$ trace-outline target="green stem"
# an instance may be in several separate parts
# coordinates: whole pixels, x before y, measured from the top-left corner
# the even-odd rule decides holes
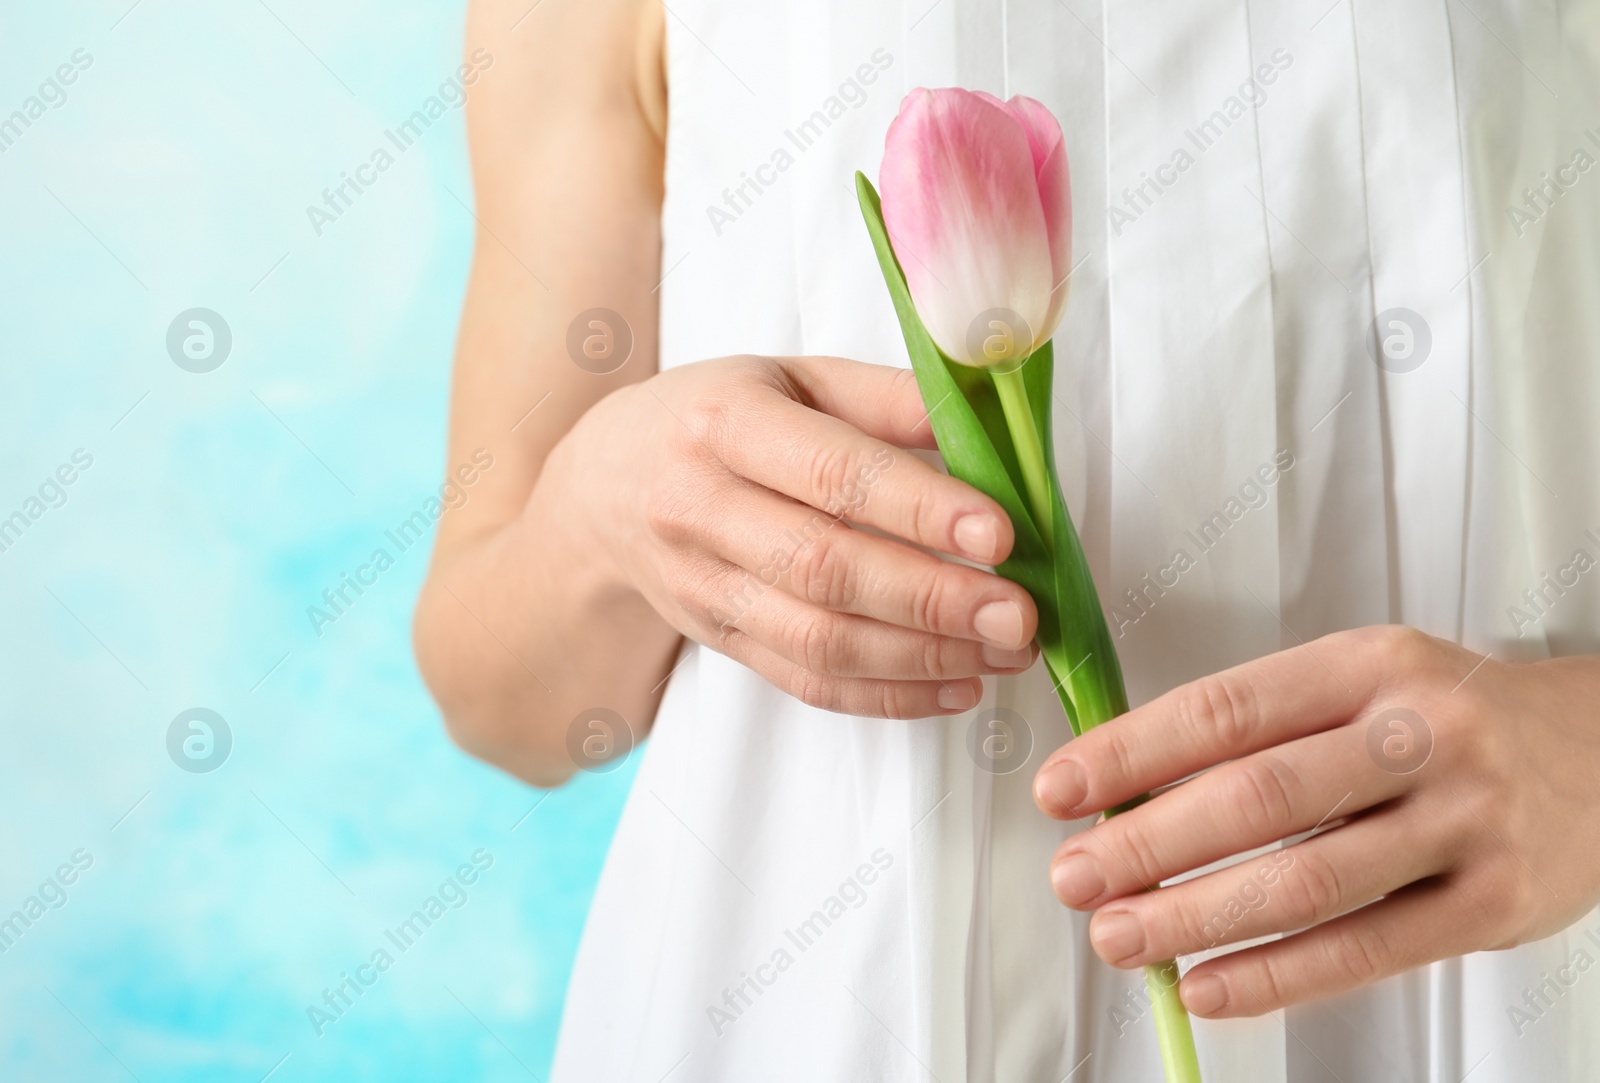
[[[1178,996],[1179,971],[1174,960],[1144,966],[1146,986],[1150,996],[1153,1017],[1165,1072],[1166,1083],[1202,1083],[1189,1017]]]
[[[1180,974],[1175,960],[1170,959],[1147,965],[1143,969],[1165,1075],[1165,1083],[1202,1083],[1190,1018],[1179,996]],[[1107,811],[1107,818],[1135,807],[1149,799],[1146,794]]]
[[[1054,548],[1050,474],[1045,459],[1041,438],[1029,403],[1021,363],[1014,368],[990,370],[1001,404],[1022,474],[1028,502],[1040,534],[1049,550]]]
[[[1054,533],[1056,493],[1034,415],[1030,407],[1021,364],[1012,370],[990,369],[1023,478],[1027,501],[1046,546],[1058,561],[1069,560],[1080,570],[1086,591],[1093,592],[1084,557],[1068,521],[1063,551],[1056,551]],[[1052,664],[1060,668],[1063,690],[1072,698],[1080,733],[1126,712],[1127,704],[1122,678],[1099,605],[1090,592],[1077,617],[1097,621],[1099,646],[1084,658],[1052,657]],[[1170,959],[1143,968],[1167,1083],[1202,1083],[1190,1019],[1178,995],[1179,972],[1175,961]],[[1149,799],[1145,794],[1107,811],[1108,817],[1130,809]]]
[[[990,370],[1022,482],[1027,509],[1016,508],[1016,516],[1032,515],[1043,552],[1036,550],[1026,532],[1018,531],[1017,548],[1000,572],[1032,591],[1041,615],[1038,642],[1075,735],[1127,712],[1126,689],[1112,638],[1078,537],[1055,482],[1040,433],[1048,433],[1053,347],[1047,341],[1028,360],[1030,373],[1044,397],[1037,415],[1030,407],[1021,363],[1011,372]],[[929,420],[951,472],[1012,507],[1017,488],[986,400],[976,401],[981,378],[941,354],[918,315],[883,222],[881,202],[871,183],[858,171],[855,181],[862,212],[901,326],[923,398],[934,409],[953,393],[964,395],[968,409],[932,413]],[[1191,1027],[1177,994],[1178,971],[1171,960],[1145,969],[1167,1083],[1201,1083]],[[1107,814],[1131,808],[1146,798],[1135,798]]]

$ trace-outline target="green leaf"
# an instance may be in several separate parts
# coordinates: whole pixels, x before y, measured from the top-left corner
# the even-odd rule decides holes
[[[1054,544],[1048,549],[1028,509],[1016,450],[990,374],[952,361],[939,350],[918,316],[883,224],[880,199],[865,175],[856,173],[859,202],[899,320],[936,439],[949,473],[994,498],[1010,516],[1017,536],[1011,557],[995,570],[1028,590],[1039,610],[1038,642],[1075,735],[1127,711],[1127,700],[1120,666],[1079,539],[1061,495],[1052,442],[1053,350],[1048,342],[1024,362],[1023,380],[1048,469]],[[1145,968],[1167,1083],[1201,1083],[1189,1019],[1177,995],[1177,967],[1169,960]],[[1111,811],[1123,811],[1146,799],[1140,796]]]
[[[1051,436],[1053,349],[1048,342],[1024,362],[1024,379],[1050,472],[1054,518],[1055,551],[1048,549],[1028,509],[1017,454],[989,373],[952,361],[939,350],[918,315],[883,223],[880,199],[869,180],[858,171],[856,179],[859,202],[901,327],[936,440],[950,473],[995,499],[1010,517],[1017,537],[1010,557],[995,570],[1024,587],[1034,599],[1039,612],[1038,642],[1075,734],[1127,709],[1120,669],[1080,543],[1060,495]]]

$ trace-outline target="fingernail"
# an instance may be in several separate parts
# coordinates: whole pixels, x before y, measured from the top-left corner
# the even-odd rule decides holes
[[[1213,975],[1205,975],[1197,977],[1184,979],[1180,985],[1180,998],[1185,1006],[1191,1013],[1199,1015],[1210,1015],[1223,1009],[1227,1005],[1228,995],[1226,983],[1221,977]]]
[[[978,635],[997,646],[1005,648],[1018,648],[1026,645],[1023,636],[1023,620],[1020,607],[1013,601],[994,601],[981,606],[973,616],[974,628]]]
[[[1057,864],[1052,871],[1052,883],[1055,893],[1063,904],[1075,907],[1087,905],[1106,891],[1106,881],[1097,861],[1088,853],[1076,852]]]
[[[1143,926],[1137,917],[1126,911],[1109,911],[1101,910],[1092,921],[1090,929],[1090,939],[1098,954],[1109,963],[1116,965],[1132,958],[1144,950],[1146,940]]]
[[[1071,759],[1064,759],[1041,770],[1036,777],[1035,786],[1036,803],[1046,812],[1072,813],[1087,797],[1087,784],[1085,774],[1081,766]]]
[[[969,514],[958,519],[954,527],[954,539],[963,552],[972,559],[987,563],[993,560],[997,554],[998,544],[998,528],[992,517],[985,514]]]
[[[964,711],[975,706],[979,697],[978,691],[968,682],[956,684],[943,685],[936,696],[939,707],[949,710]]]
[[[1007,670],[1026,668],[1031,662],[1033,657],[1031,649],[1026,647],[1019,649],[1007,649],[984,644],[981,650],[982,658],[987,668]]]

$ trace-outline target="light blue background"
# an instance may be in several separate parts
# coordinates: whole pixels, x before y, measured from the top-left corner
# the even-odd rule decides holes
[[[79,447],[94,463],[0,560],[0,921],[78,848],[94,865],[0,960],[0,1080],[181,1080],[277,1080],[524,1079],[546,1075],[572,952],[631,770],[581,778],[522,819],[542,796],[457,752],[448,742],[409,655],[409,615],[427,555],[414,547],[319,638],[305,611],[438,489],[451,347],[473,234],[461,112],[453,109],[318,238],[304,211],[454,72],[461,44],[461,7],[413,0],[209,4],[188,0],[7,4],[0,18],[0,119],[81,47],[94,58],[67,94],[0,156],[0,519],[12,513]],[[495,865],[345,1016],[317,1038],[305,1012],[480,846]],[[168,723],[191,706],[220,711],[235,738],[229,760],[209,775],[179,771],[165,748]],[[167,325],[192,306],[220,312],[235,340],[227,362],[209,375],[184,372],[166,354]]]

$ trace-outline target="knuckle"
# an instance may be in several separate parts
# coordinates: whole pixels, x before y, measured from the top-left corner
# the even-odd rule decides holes
[[[1387,974],[1390,952],[1382,933],[1370,922],[1354,921],[1345,925],[1328,943],[1329,962],[1339,974],[1344,976],[1357,986],[1365,985]]]
[[[1288,833],[1294,810],[1293,792],[1298,788],[1290,767],[1277,756],[1259,755],[1237,763],[1231,768],[1225,795],[1225,807],[1231,809],[1243,828],[1261,842],[1272,841]]]
[[[1425,633],[1405,625],[1386,625],[1374,629],[1367,647],[1390,669],[1402,672],[1418,669],[1433,659],[1434,653],[1434,640]]]
[[[906,653],[910,655],[915,664],[915,678],[920,679],[940,679],[948,675],[947,655],[942,644],[937,637],[913,634],[909,635],[901,634],[898,638]]]
[[[810,449],[805,469],[810,489],[819,504],[831,504],[837,495],[844,492],[853,475],[854,458],[850,449],[832,444],[824,444]]]
[[[939,537],[937,519],[940,509],[940,502],[933,490],[934,479],[927,480],[907,487],[903,492],[902,498],[903,504],[902,513],[916,539],[925,542],[935,542]]]
[[[1109,757],[1112,771],[1101,773],[1113,789],[1120,790],[1136,777],[1135,753],[1130,740],[1122,728],[1116,726],[1115,721],[1091,731],[1101,736],[1104,747],[1104,754]]]
[[[704,639],[707,644],[730,658],[755,667],[757,663],[754,638],[738,627],[733,619],[721,618],[713,612],[702,621]],[[764,672],[771,683],[783,688],[783,682],[772,674]]]
[[[646,528],[652,536],[658,540],[671,544],[681,543],[692,533],[690,503],[685,497],[682,488],[673,486],[655,488],[647,497],[644,511]]]
[[[1342,644],[1358,651],[1368,653],[1380,653],[1387,638],[1397,626],[1391,625],[1365,625],[1331,633],[1321,637],[1313,643],[1313,646],[1325,644],[1332,645]]]
[[[912,694],[912,689],[902,682],[883,682],[876,691],[875,698],[877,706],[875,712],[882,717],[892,719],[904,719],[917,717],[927,712],[920,709]]]
[[[806,614],[796,617],[789,622],[785,631],[787,654],[793,662],[805,670],[820,676],[834,672],[836,651],[831,620],[823,615]]]
[[[949,578],[945,571],[946,565],[936,564],[918,576],[912,587],[911,616],[919,627],[935,632],[949,629],[950,623],[945,616],[948,611],[951,597]]]
[[[838,690],[836,682],[819,673],[807,669],[797,668],[789,676],[786,690],[795,698],[810,706],[826,710],[836,710]]]
[[[728,428],[734,408],[728,400],[717,394],[704,394],[693,399],[680,410],[683,434],[691,440],[690,455],[705,455],[705,448],[714,448],[718,446]]]
[[[797,371],[813,367],[808,358],[778,357],[762,354],[742,354],[733,357],[743,393],[754,391],[758,394],[775,393],[796,402],[807,403],[807,396]]]
[[[1273,953],[1264,955],[1247,971],[1248,975],[1239,985],[1249,992],[1253,1006],[1265,1011],[1273,1011],[1288,1004],[1292,986],[1283,956]]]
[[[1475,816],[1467,802],[1458,796],[1458,800],[1441,807],[1437,812],[1433,827],[1437,834],[1436,844],[1443,859],[1455,867],[1463,867],[1476,852],[1484,826]],[[1409,807],[1415,797],[1401,798],[1401,807]]]
[[[1457,840],[1468,852],[1481,849],[1490,829],[1513,845],[1526,836],[1522,819],[1521,803],[1514,793],[1507,793],[1502,801],[1498,792],[1487,786],[1474,785],[1465,787],[1455,793]],[[1503,846],[1496,852],[1496,857],[1505,855]]]
[[[930,634],[917,637],[923,641],[918,653],[921,666],[927,677],[935,679],[949,678],[969,675],[976,667],[974,653],[968,645],[943,636]]]
[[[1177,893],[1175,899],[1164,908],[1155,908],[1150,911],[1153,925],[1164,926],[1172,931],[1180,953],[1204,950],[1217,946],[1228,934],[1212,916],[1205,913],[1200,904],[1186,893]]]
[[[914,370],[906,368],[896,370],[890,378],[886,392],[894,406],[896,418],[902,431],[911,431],[927,425],[927,414],[916,378]]]
[[[1153,888],[1159,884],[1162,871],[1158,849],[1153,838],[1148,834],[1136,818],[1118,818],[1109,821],[1122,826],[1107,843],[1121,861],[1112,863],[1111,868],[1115,869],[1118,863],[1136,879],[1142,887]]]
[[[914,370],[907,368],[895,369],[890,379],[888,393],[895,402],[903,404],[914,411],[913,421],[921,421],[923,416],[922,399]]]
[[[681,574],[675,589],[677,596],[703,615],[704,622],[713,629],[713,634],[723,637],[743,624],[748,627],[754,624],[750,617],[761,596],[761,585],[752,577],[743,571],[727,573],[712,587],[696,581],[692,574]]]
[[[1523,762],[1522,734],[1502,724],[1503,710],[1499,705],[1479,701],[1480,692],[1475,689],[1464,703],[1455,706],[1455,710],[1442,712],[1434,731],[1435,751],[1445,761],[1463,769],[1465,776],[1478,780],[1479,802],[1472,809],[1480,815],[1487,811],[1493,816],[1518,826],[1516,822],[1526,806],[1527,791],[1517,783],[1517,773]],[[1470,683],[1457,691],[1456,696],[1467,696]]]
[[[1459,715],[1452,709],[1444,719],[1436,712],[1428,719],[1435,744],[1435,754],[1444,762],[1467,771],[1470,776],[1490,783],[1505,765],[1504,751],[1500,746],[1495,726],[1474,724],[1486,715],[1473,701],[1467,688],[1463,687],[1453,698],[1461,701],[1448,706],[1459,709]]]
[[[977,661],[971,645],[932,633],[910,632],[897,634],[896,638],[915,659],[918,672],[915,679],[939,680],[969,676],[977,670]]]
[[[759,379],[782,390],[794,387],[794,381],[778,359],[766,354],[740,354],[735,359],[739,366]]]
[[[1180,697],[1177,706],[1180,724],[1186,727],[1194,741],[1205,748],[1220,745],[1226,748],[1236,748],[1247,743],[1258,722],[1259,715],[1256,695],[1248,683],[1227,673],[1221,673],[1192,682]]]
[[[825,530],[797,553],[790,571],[790,577],[800,597],[817,605],[836,610],[843,609],[850,590],[851,573],[849,561],[841,551],[841,543]]]
[[[1282,913],[1286,920],[1301,928],[1326,920],[1344,909],[1344,891],[1340,875],[1335,865],[1316,849],[1302,847],[1303,852],[1298,854],[1293,871],[1281,879],[1283,895]]]

